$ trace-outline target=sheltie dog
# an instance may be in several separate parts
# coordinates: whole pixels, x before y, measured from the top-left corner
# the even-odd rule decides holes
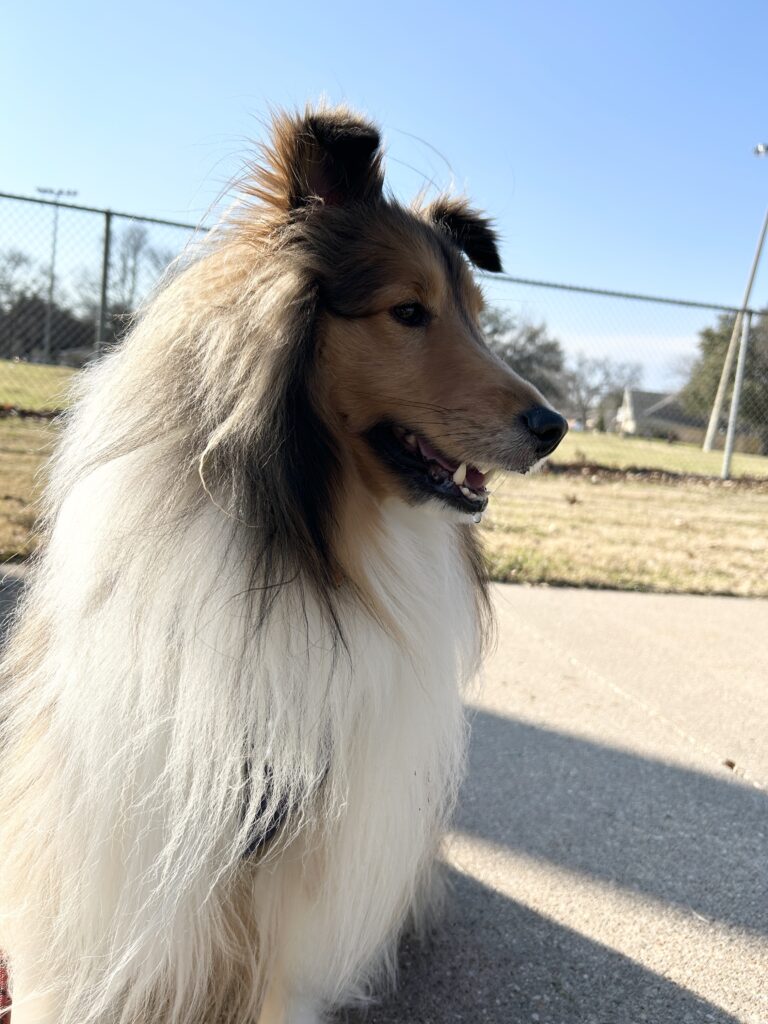
[[[540,394],[488,351],[477,321],[483,301],[471,269],[502,270],[491,223],[458,197],[404,207],[385,192],[377,128],[343,107],[275,117],[270,144],[242,181],[239,200],[196,253],[167,277],[122,343],[83,375],[52,468],[44,509],[42,552],[33,569],[6,652],[0,704],[0,944],[11,960],[15,1024],[317,1024],[336,1007],[363,1001],[393,971],[398,935],[433,902],[436,858],[462,773],[467,733],[459,694],[478,666],[490,614],[474,525],[486,507],[491,470],[525,472],[558,444],[567,426]]]

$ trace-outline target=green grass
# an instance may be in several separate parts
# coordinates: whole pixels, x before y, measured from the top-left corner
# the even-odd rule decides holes
[[[723,457],[722,451],[703,452],[699,446],[610,434],[569,432],[551,459],[556,463],[577,463],[582,462],[617,468],[640,467],[678,473],[709,475],[719,477],[721,472]],[[731,472],[732,477],[749,476],[768,478],[768,456],[737,453],[733,457]]]
[[[76,371],[67,367],[40,365],[18,361],[0,360],[0,407],[9,406],[37,412],[45,412],[62,409],[66,406],[68,388]]]

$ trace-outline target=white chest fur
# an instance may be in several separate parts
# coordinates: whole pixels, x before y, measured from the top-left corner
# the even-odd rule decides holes
[[[259,870],[247,929],[279,947],[283,971],[315,1001],[331,1003],[363,990],[370,968],[386,966],[394,938],[430,869],[460,779],[465,743],[459,688],[475,668],[477,636],[473,597],[453,526],[393,501],[384,511],[384,541],[364,562],[370,588],[399,630],[393,637],[352,601],[341,608],[346,650],[335,646],[311,597],[302,606],[287,588],[263,630],[255,632],[249,611],[248,534],[212,506],[177,530],[151,531],[151,510],[161,498],[138,458],[137,464],[106,467],[83,482],[65,503],[32,596],[49,629],[43,656],[26,682],[35,699],[18,712],[33,731],[45,719],[46,742],[35,747],[33,768],[47,782],[27,807],[7,863],[23,875],[24,909],[11,907],[19,922],[18,949],[45,950],[47,967],[90,1001],[72,1010],[72,1019],[100,1018],[128,990],[137,1004],[159,985],[171,994],[199,989],[198,965],[229,941],[221,908],[233,881],[244,872],[243,849],[262,802],[291,808],[284,830],[288,853],[270,856]],[[40,895],[59,892],[55,920]],[[243,767],[251,766],[246,814]],[[37,849],[33,863],[23,851]]]

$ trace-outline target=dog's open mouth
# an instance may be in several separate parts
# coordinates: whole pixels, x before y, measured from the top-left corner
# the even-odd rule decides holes
[[[493,474],[470,463],[453,460],[437,449],[427,438],[402,425],[382,423],[368,432],[368,439],[380,457],[403,478],[411,492],[420,497],[437,497],[447,504],[470,515],[482,513],[488,504],[487,484]]]

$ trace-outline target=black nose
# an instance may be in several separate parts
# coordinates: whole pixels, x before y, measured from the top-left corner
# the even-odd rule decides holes
[[[554,451],[568,430],[567,422],[561,415],[548,407],[536,406],[522,413],[522,419],[528,429],[536,439],[536,451],[538,457],[543,457]]]

